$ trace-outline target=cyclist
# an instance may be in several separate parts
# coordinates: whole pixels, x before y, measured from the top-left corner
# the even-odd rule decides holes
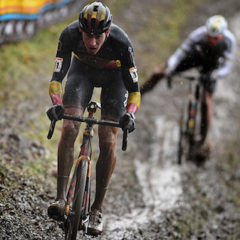
[[[185,71],[191,68],[196,68],[207,77],[204,82],[204,90],[203,119],[201,133],[202,137],[201,144],[204,143],[207,136],[208,129],[210,125],[212,117],[212,109],[213,95],[216,85],[217,78],[225,77],[230,71],[235,44],[235,37],[228,29],[228,24],[225,18],[220,15],[214,15],[207,20],[205,25],[200,27],[193,31],[176,51],[168,60],[166,66],[161,66],[156,69],[145,83],[141,87],[141,95],[151,90],[158,82],[158,81],[164,77],[170,77],[179,72]]]
[[[133,47],[126,33],[119,27],[112,23],[112,16],[108,7],[99,2],[94,2],[85,6],[80,13],[78,21],[75,21],[65,28],[62,32],[59,40],[55,63],[55,67],[49,87],[49,92],[53,105],[47,112],[49,118],[58,120],[62,118],[63,113],[71,115],[83,115],[84,111],[92,96],[94,87],[101,87],[101,118],[106,120],[119,121],[122,128],[128,128],[130,133],[135,127],[135,115],[139,107],[141,99],[138,83],[138,77],[134,59]],[[88,228],[88,234],[97,235],[102,233],[103,224],[102,219],[102,205],[115,164],[116,160],[115,149],[118,132],[118,128],[106,126],[99,126],[98,130],[100,154],[96,166],[96,190],[95,199],[91,207],[90,218]],[[76,122],[68,120],[63,120],[62,132],[58,148],[58,162],[57,191],[56,202],[50,205],[48,209],[48,214],[52,219],[61,220],[66,196],[66,189],[71,168],[73,164],[74,144],[79,131],[80,124]],[[68,75],[65,87],[65,91],[62,99],[62,81],[68,71]],[[73,57],[71,62],[71,56],[73,52]]]

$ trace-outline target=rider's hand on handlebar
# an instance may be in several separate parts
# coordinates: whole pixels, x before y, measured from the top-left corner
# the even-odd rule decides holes
[[[47,112],[46,112],[48,116],[51,121],[53,120],[58,121],[56,120],[61,120],[63,117],[64,113],[64,109],[63,105],[59,104],[57,104],[49,108]]]
[[[167,81],[167,86],[169,89],[172,88],[172,81],[173,71],[170,69],[166,68],[165,71],[165,77]]]
[[[171,78],[172,78],[173,74],[174,71],[171,69],[167,67],[164,72],[165,76],[165,78],[168,78],[166,79]]]
[[[128,112],[124,114],[120,119],[120,127],[124,130],[128,129],[129,133],[130,132],[134,131],[135,127],[135,120],[134,120],[135,118],[133,113],[130,113]]]

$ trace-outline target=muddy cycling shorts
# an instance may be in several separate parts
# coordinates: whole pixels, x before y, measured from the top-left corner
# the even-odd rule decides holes
[[[211,63],[205,59],[198,53],[194,51],[185,56],[178,65],[175,70],[176,74],[178,72],[182,72],[193,68],[197,68],[201,73],[208,74],[210,75],[212,71],[218,68],[218,63],[211,62]],[[209,76],[209,79],[203,83],[205,90],[210,93],[214,93],[214,92],[216,88],[216,79],[211,79]]]
[[[212,92],[213,94],[216,88],[216,80],[210,79],[209,80],[204,82],[203,84],[204,88],[207,92],[212,94]]]
[[[101,94],[100,98],[101,104],[101,113],[102,117],[108,117],[118,119],[125,113],[126,109],[127,100],[128,94],[122,78],[122,73],[120,68],[114,69],[97,69],[82,63],[74,57],[71,64],[68,75],[65,87],[63,98],[63,102],[64,106],[69,107],[81,107],[85,110],[92,97],[93,91],[95,87],[101,88]]]

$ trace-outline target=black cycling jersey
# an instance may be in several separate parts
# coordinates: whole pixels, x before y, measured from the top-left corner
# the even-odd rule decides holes
[[[197,41],[193,43],[192,42],[192,46],[191,50],[189,50],[188,54],[191,55],[195,55],[201,58],[202,66],[208,68],[210,65],[213,69],[219,66],[220,62],[219,62],[221,58],[225,57],[223,53],[227,52],[231,43],[228,38],[224,38],[220,40],[215,44],[209,44],[209,41],[207,35],[205,35]]]
[[[82,39],[82,35],[79,30],[79,25],[77,20],[64,29],[60,36],[56,58],[55,69],[51,81],[55,81],[62,82],[62,81],[68,70],[70,65],[72,52],[77,59],[83,63],[88,65],[93,68],[121,68],[123,75],[123,80],[128,91],[129,92],[139,92],[138,82],[136,77],[134,76],[134,72],[128,70],[135,67],[133,52],[133,48],[131,43],[128,37],[124,31],[116,25],[112,24],[110,34],[103,45],[99,51],[96,55],[92,55],[88,54],[85,47]]]

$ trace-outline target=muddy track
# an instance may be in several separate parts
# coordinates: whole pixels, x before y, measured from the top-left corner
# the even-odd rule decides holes
[[[105,230],[102,236],[94,239],[120,240],[144,239],[148,240],[169,239],[240,239],[240,223],[239,208],[225,195],[230,193],[228,187],[223,180],[234,176],[232,175],[222,176],[218,168],[218,158],[224,153],[220,151],[226,143],[236,137],[239,118],[239,113],[234,110],[239,108],[239,97],[238,90],[240,86],[238,79],[240,73],[238,60],[236,60],[231,75],[223,81],[219,82],[215,97],[214,114],[214,128],[211,129],[212,157],[201,169],[192,164],[185,164],[181,167],[176,164],[177,138],[178,131],[177,124],[182,99],[184,91],[184,85],[180,85],[176,82],[170,92],[164,82],[160,83],[151,93],[144,97],[141,107],[137,116],[137,130],[129,136],[128,152],[121,152],[120,140],[118,146],[118,159],[104,206],[104,214]],[[27,80],[26,84],[17,86],[20,89],[34,89],[37,97],[33,100],[24,99],[21,103],[16,104],[12,98],[9,104],[0,110],[1,115],[0,126],[0,153],[4,167],[0,167],[0,192],[8,195],[8,199],[0,202],[0,239],[12,240],[29,239],[63,239],[62,232],[57,223],[48,218],[46,212],[48,204],[52,201],[55,194],[53,184],[45,181],[44,186],[41,180],[37,185],[34,177],[26,178],[26,174],[15,175],[14,169],[7,169],[8,164],[14,166],[16,159],[20,162],[37,156],[43,159],[47,151],[41,145],[18,134],[28,122],[36,121],[50,103],[45,83],[38,78],[33,81]],[[195,27],[204,22],[207,17],[215,12],[226,13],[229,18],[229,23],[239,42],[240,36],[239,27],[240,13],[235,12],[240,1],[234,0],[226,2],[222,0],[217,2],[213,1],[199,8],[198,15],[194,16],[183,37]],[[137,1],[137,8],[134,8],[134,0],[128,10],[137,15],[148,7],[146,1]],[[239,48],[234,59],[240,59]],[[129,12],[128,16],[131,21],[135,18]],[[19,185],[13,185],[12,182],[19,182]],[[46,92],[37,90],[46,88]],[[41,76],[42,80],[50,78]],[[209,208],[205,208],[207,200]],[[197,220],[195,216],[202,216]],[[90,237],[83,237],[83,239],[90,239]],[[129,32],[130,38],[133,33]]]

